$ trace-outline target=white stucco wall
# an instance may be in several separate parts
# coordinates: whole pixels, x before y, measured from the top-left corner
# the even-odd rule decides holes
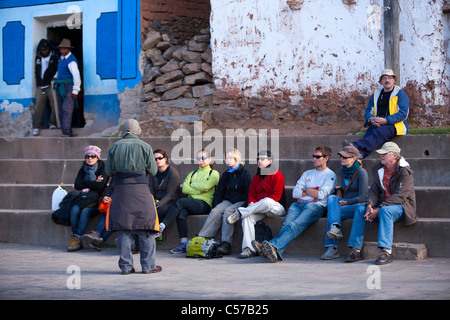
[[[371,91],[377,86],[378,78],[384,67],[383,0],[358,0],[352,5],[347,5],[341,0],[328,0],[304,1],[300,10],[291,10],[284,0],[211,0],[211,43],[213,54],[213,69],[215,76],[215,85],[220,90],[237,89],[247,96],[252,96],[262,91],[276,93],[283,89],[289,91],[292,99],[307,89],[318,94],[329,91],[350,92],[357,89],[362,95]],[[400,45],[401,87],[411,78],[419,83],[426,83],[432,79],[441,82],[440,89],[434,92],[435,97],[430,103],[438,104],[443,102],[443,81],[447,81],[443,76],[446,68],[443,27],[442,17],[442,0],[400,0],[400,27],[401,41]]]

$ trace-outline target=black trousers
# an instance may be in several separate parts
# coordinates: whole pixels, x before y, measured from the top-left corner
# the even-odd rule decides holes
[[[179,213],[177,217],[177,222],[178,230],[180,238],[188,238],[188,227],[186,219],[188,215],[205,215],[209,214],[211,210],[211,206],[205,201],[191,198],[182,198],[177,201],[176,204],[179,209]]]

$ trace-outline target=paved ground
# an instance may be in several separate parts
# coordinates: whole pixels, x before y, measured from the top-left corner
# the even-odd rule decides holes
[[[43,300],[63,299],[150,300],[280,300],[328,299],[347,300],[351,299],[364,300],[399,299],[418,300],[429,299],[450,300],[450,259],[440,258],[432,258],[422,261],[405,261],[395,260],[392,264],[380,267],[374,266],[373,261],[362,261],[350,264],[344,263],[342,259],[331,261],[321,261],[318,256],[288,256],[286,260],[273,264],[260,257],[242,260],[232,256],[210,260],[189,259],[182,255],[173,255],[166,251],[157,251],[157,262],[164,269],[161,273],[147,275],[140,273],[139,255],[135,255],[135,265],[137,273],[125,276],[121,275],[117,264],[118,258],[117,249],[109,248],[99,252],[89,249],[68,253],[65,248],[0,243],[0,299]]]

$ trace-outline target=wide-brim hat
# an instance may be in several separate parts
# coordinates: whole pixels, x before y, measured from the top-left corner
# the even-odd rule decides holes
[[[391,69],[384,69],[383,73],[382,74],[379,78],[379,82],[381,82],[382,77],[386,75],[391,76],[393,76],[396,80],[397,78],[397,77],[393,70]]]
[[[71,41],[68,39],[64,38],[59,45],[58,48],[74,48],[71,45]]]

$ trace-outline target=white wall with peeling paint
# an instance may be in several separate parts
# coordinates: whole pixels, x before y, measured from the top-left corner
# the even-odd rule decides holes
[[[340,91],[350,92],[356,90],[363,94],[371,92],[377,85],[378,78],[384,67],[383,6],[383,0],[359,0],[350,6],[341,0],[305,0],[300,10],[291,10],[285,0],[211,0],[211,41],[216,88],[220,90],[239,90],[246,96],[253,96],[263,91],[274,94],[283,90],[289,91],[292,98],[306,90],[319,94],[329,91]],[[430,1],[416,0],[400,0],[400,30],[401,38],[400,49],[401,87],[411,78],[421,83],[441,79],[440,89],[435,91],[434,104],[442,104],[445,84],[449,80],[444,75],[448,66],[445,49],[442,7],[443,0]]]

